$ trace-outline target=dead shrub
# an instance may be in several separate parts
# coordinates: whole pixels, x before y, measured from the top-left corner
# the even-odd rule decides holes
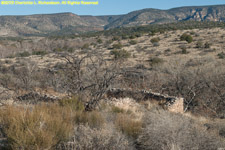
[[[55,147],[58,143],[64,141],[68,139],[73,128],[71,113],[68,108],[64,108],[54,104],[49,104],[47,105],[39,105],[32,107],[28,108],[12,106],[8,106],[0,110],[0,122],[3,127],[3,132],[6,136],[8,143],[6,147],[10,149],[22,149],[26,150],[37,149],[51,149]]]
[[[63,143],[60,145],[58,147],[59,150],[78,150],[76,149],[83,150],[94,150],[92,149],[99,150],[105,150],[109,149],[114,150],[133,150],[134,148],[130,141],[122,134],[121,133],[114,130],[113,128],[109,127],[103,129],[97,130],[99,129],[93,129],[87,126],[84,126],[82,125],[75,128],[75,129],[73,138],[68,142]]]
[[[224,146],[224,141],[216,135],[204,132],[204,128],[199,124],[192,119],[181,114],[176,114],[157,108],[159,109],[153,109],[146,113],[144,126],[145,126],[137,140],[137,148],[145,150],[145,149],[152,150],[158,149],[159,150],[171,150],[171,144],[182,150],[199,149],[210,150],[219,148]]]

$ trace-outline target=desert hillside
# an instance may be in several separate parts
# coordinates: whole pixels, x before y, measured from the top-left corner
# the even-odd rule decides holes
[[[80,34],[85,32],[105,30],[116,28],[127,27],[132,27],[144,25],[155,24],[160,24],[176,22],[187,21],[208,21],[225,22],[225,5],[213,5],[211,6],[180,7],[167,10],[151,9],[145,9],[131,12],[127,14],[119,15],[97,16],[81,16],[71,13],[44,14],[40,14],[23,16],[0,16],[0,36],[7,37],[36,36],[61,35],[76,34]]]
[[[87,33],[80,35],[74,34],[64,35],[14,37],[0,37],[0,149],[25,150],[49,150],[53,149],[60,150],[122,149],[153,150],[188,150],[193,149],[204,150],[223,149],[225,145],[225,45],[225,32],[224,23],[218,22],[189,22],[184,22],[159,25],[139,26]],[[50,20],[43,15],[47,22],[58,17],[51,16]],[[81,19],[80,17],[72,14],[65,14]],[[90,16],[86,16],[82,19],[88,20]],[[107,20],[107,17],[101,17],[102,20]],[[76,23],[81,24],[82,20]],[[58,30],[57,26],[53,27]]]

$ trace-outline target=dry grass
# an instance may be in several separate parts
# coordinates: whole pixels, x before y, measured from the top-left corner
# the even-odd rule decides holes
[[[59,142],[64,141],[68,139],[72,131],[73,127],[71,112],[69,109],[61,107],[57,105],[53,104],[49,104],[47,105],[39,105],[32,107],[28,108],[12,106],[8,106],[0,110],[0,121],[3,126],[3,130],[8,140],[8,144],[7,148],[14,149],[23,149],[27,150],[36,149],[50,149],[57,145]]]
[[[105,121],[103,117],[100,112],[95,111],[89,112],[83,112],[79,111],[75,113],[75,115],[74,120],[76,124],[81,125],[79,124],[86,125],[87,125],[91,127],[92,128],[100,128],[104,125]]]
[[[115,130],[110,126],[106,126],[105,128],[99,129],[93,129],[87,126],[80,125],[82,126],[75,127],[74,135],[69,142],[66,142],[59,145],[58,148],[60,150],[133,150],[135,149],[131,141],[128,140],[125,135]]]
[[[201,125],[198,121],[188,117],[181,114],[177,114],[162,110],[157,108],[156,109],[152,109],[146,113],[144,125],[145,127],[140,134],[137,140],[138,148],[143,150],[148,149],[156,150],[154,149],[163,150],[180,149],[184,150],[197,149],[211,150],[225,147],[225,140],[218,136],[218,135],[206,132],[205,127]]]
[[[115,121],[115,124],[117,128],[125,134],[131,137],[132,137],[136,138],[140,132],[142,128],[142,121],[139,120],[139,121],[131,119],[132,118],[128,115],[124,114],[117,114]]]
[[[83,103],[80,101],[78,96],[75,96],[77,97],[73,97],[68,99],[63,99],[59,100],[59,105],[64,107],[67,106],[65,107],[69,107],[74,111],[84,111],[85,108],[84,107]]]
[[[126,111],[124,109],[113,105],[112,108],[112,112],[115,113],[125,113]]]

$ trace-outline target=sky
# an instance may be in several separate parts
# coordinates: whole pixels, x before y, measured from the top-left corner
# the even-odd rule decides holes
[[[96,16],[101,15],[112,15],[125,14],[135,10],[138,10],[146,8],[150,8],[167,9],[176,7],[187,6],[197,6],[225,4],[225,0],[98,0],[99,4],[97,5],[72,5],[74,6],[66,5],[1,5],[0,3],[0,15],[20,15],[41,14],[57,13],[66,12],[71,12],[75,14],[82,15],[92,15]],[[61,1],[59,0],[41,0],[44,1]],[[96,0],[83,0],[86,1],[98,1]],[[18,0],[16,1],[29,1],[29,0]],[[69,0],[72,1],[80,1],[78,0]],[[39,1],[40,0],[36,0],[35,1]],[[35,0],[30,0],[31,1]]]

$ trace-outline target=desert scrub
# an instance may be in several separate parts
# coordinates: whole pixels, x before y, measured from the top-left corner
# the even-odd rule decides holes
[[[84,105],[80,100],[79,96],[74,96],[74,97],[66,99],[63,99],[59,100],[59,105],[65,107],[65,106],[69,107],[74,111],[84,111],[85,108]]]
[[[185,33],[181,35],[180,38],[181,41],[188,41],[186,42],[191,43],[193,40],[192,36],[186,33]]]
[[[151,43],[154,43],[152,44],[157,43],[160,41],[160,38],[156,37],[158,38],[153,38],[151,39]]]
[[[115,59],[128,58],[132,55],[127,51],[123,49],[124,50],[113,50],[109,53],[114,56],[114,60]]]
[[[164,62],[165,61],[161,58],[157,57],[152,57],[154,58],[150,58],[149,61],[150,65],[153,66],[158,65]]]
[[[206,48],[210,48],[211,46],[211,44],[207,42],[206,42],[204,46]]]
[[[112,106],[111,110],[112,110],[113,113],[124,113],[125,111],[125,110],[121,108],[116,106]]]
[[[115,124],[116,128],[126,135],[130,137],[136,138],[139,134],[142,128],[142,122],[141,120],[137,120],[131,119],[131,116],[126,114],[122,114],[120,113],[116,115]]]
[[[137,43],[137,41],[135,40],[131,40],[129,43],[132,45],[136,45]]]
[[[112,41],[119,41],[120,39],[120,37],[118,36],[114,36],[112,39]]]
[[[59,145],[58,148],[60,150],[72,150],[70,149],[79,150],[127,150],[134,150],[133,141],[130,140],[124,135],[120,132],[116,131],[115,129],[110,126],[107,126],[101,129],[94,129],[87,126],[80,125],[80,126],[75,127],[74,135],[73,136],[69,142],[65,142]]]
[[[85,44],[80,48],[83,50],[89,49],[89,44],[87,43]]]
[[[34,51],[33,50],[32,55],[39,55],[43,56],[47,54],[49,54],[45,51]]]
[[[117,106],[113,105],[111,108],[112,113],[116,114],[120,113],[123,114],[127,114],[131,115],[133,113],[130,109],[126,110]]]
[[[198,41],[196,44],[196,48],[203,48],[204,46],[202,41]]]
[[[120,43],[116,43],[118,44],[113,44],[112,48],[115,49],[120,49],[124,46]]]
[[[152,107],[145,115],[144,119],[144,127],[137,139],[137,149],[145,149],[143,150],[150,149],[164,150],[166,149],[171,150],[174,145],[177,149],[188,150],[192,149],[207,150],[217,149],[220,147],[224,147],[224,141],[218,136],[205,131],[201,124],[191,118],[181,114],[172,113],[156,107]]]
[[[100,112],[94,111],[87,112],[83,111],[84,112],[79,111],[75,113],[75,115],[74,120],[77,125],[87,125],[92,128],[100,128],[104,125],[105,121],[103,117]]]
[[[217,55],[219,58],[220,59],[224,59],[225,57],[225,53],[223,52],[222,52]]]
[[[100,44],[104,43],[103,42],[102,39],[97,39],[97,43]]]
[[[25,52],[17,53],[16,56],[19,57],[29,57],[30,55],[30,53],[26,51]]]
[[[6,147],[10,149],[22,149],[26,150],[37,149],[53,149],[60,142],[66,141],[70,136],[70,134],[73,130],[71,111],[65,107],[61,107],[55,104],[44,104],[28,108],[12,106],[7,106],[0,109],[0,122],[2,126],[3,132],[6,136],[8,144]]]

